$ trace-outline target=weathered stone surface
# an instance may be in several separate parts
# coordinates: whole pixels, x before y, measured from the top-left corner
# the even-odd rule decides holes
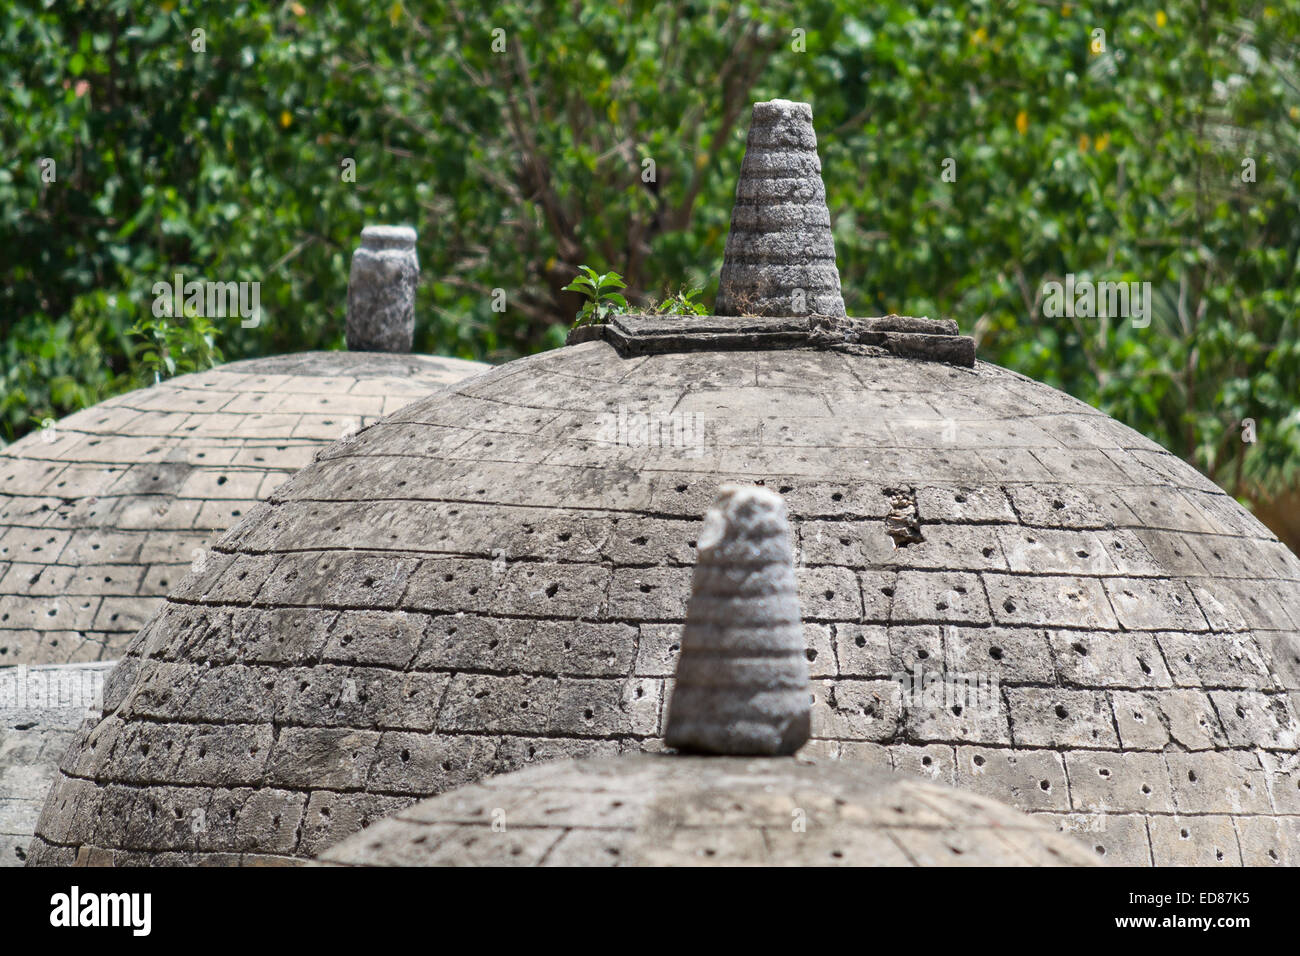
[[[1049,751],[1033,751],[983,747],[960,746],[956,750],[956,784],[959,788],[985,794],[996,798],[1009,797],[1014,804],[1027,810],[1064,810],[1069,808],[1069,791],[1061,754]]]
[[[113,659],[188,571],[210,559],[210,543],[313,458],[316,451],[437,388],[485,369],[477,363],[421,356],[387,356],[339,353],[313,353],[236,362],[115,397],[0,449],[0,666],[53,664]],[[306,422],[319,423],[323,431],[302,434]]]
[[[754,104],[744,160],[739,177],[731,226],[726,245],[716,308],[719,315],[791,316],[804,314],[841,316],[845,314],[831,233],[810,105],[778,99]]]
[[[776,493],[756,486],[724,486],[707,514],[697,542],[697,561],[665,733],[666,744],[685,751],[740,755],[789,755],[807,742],[810,730],[808,672],[785,505]]]
[[[1098,865],[1099,857],[1077,841],[987,798],[842,761],[636,755],[610,759],[571,760],[510,774],[443,794],[401,810],[320,854],[323,864],[352,866],[495,865],[499,866],[772,865],[930,866]]]
[[[1243,861],[1231,816],[1175,816],[1150,818],[1149,823],[1154,864],[1158,866],[1225,866],[1242,865]]]
[[[975,360],[974,339],[958,335],[955,321],[892,315],[868,318],[799,317],[780,314],[765,316],[687,316],[630,314],[615,315],[605,324],[578,327],[569,334],[566,344],[575,345],[603,338],[626,356],[726,349],[783,349],[810,347],[843,351],[858,355],[892,355],[972,367]]]
[[[875,319],[847,319],[815,320],[813,340],[824,347],[838,348],[863,354],[873,354],[873,350],[887,352],[899,357],[943,362],[966,367],[974,366],[976,348],[973,338],[958,335],[951,320],[941,321],[910,317],[889,316]]]
[[[1153,865],[1150,837],[1148,833],[1148,818],[1140,814],[1071,814],[1043,813],[1034,814],[1034,818],[1055,824],[1060,831],[1091,847],[1100,861],[1125,867]]]
[[[118,709],[101,719],[97,747],[78,737],[31,856],[52,861],[75,859],[77,851],[182,852],[96,843],[95,813],[106,787],[159,777],[204,791],[252,786],[301,795],[365,793],[409,802],[537,760],[660,749],[704,513],[723,484],[761,484],[787,501],[813,699],[811,752],[926,775],[934,771],[1096,838],[1108,861],[1161,862],[1151,840],[1182,838],[1159,822],[1212,814],[1276,839],[1241,859],[1266,860],[1300,814],[1295,742],[1295,580],[1274,539],[1220,491],[1120,424],[1062,394],[989,364],[952,365],[813,348],[687,351],[626,357],[601,340],[513,362],[408,406],[307,466],[213,548],[208,567],[183,579],[106,690]],[[191,728],[229,722],[232,734],[279,726],[267,763],[216,767]],[[696,415],[704,440],[688,448],[618,432],[619,412]],[[920,540],[899,545],[888,532],[889,489],[913,489]],[[1185,561],[1202,536],[1233,561],[1229,571]],[[268,831],[266,855],[306,857],[315,851]],[[1094,773],[1109,760],[1115,793],[1100,775],[1074,790],[1072,766]],[[138,754],[143,724],[172,732]],[[67,549],[76,533],[20,546]],[[228,843],[204,853],[257,853],[248,843]],[[973,679],[993,697],[956,700]],[[212,691],[191,680],[189,668],[211,672]],[[268,688],[261,667],[284,672]],[[295,769],[290,744],[312,767]]]
[[[26,860],[28,845],[61,756],[73,742],[85,722],[101,712],[103,682],[111,665],[107,663],[0,667],[0,853],[0,866],[21,866]]]
[[[27,666],[26,679],[53,686],[106,672],[112,660],[191,570],[223,571],[229,560],[210,551],[214,538],[255,507],[327,444],[412,400],[485,368],[475,363],[418,356],[384,356],[319,352],[237,362],[112,398],[0,450],[0,714],[5,716],[0,758],[0,864],[21,864],[42,802],[60,756],[90,702],[82,703],[74,718],[64,706],[40,703],[16,713],[5,702],[5,683],[18,679],[8,665]],[[199,694],[193,672],[178,673],[166,699],[141,697],[136,712],[170,720],[188,703],[213,710],[214,720],[254,720],[255,701],[227,691],[236,676],[215,673]],[[245,586],[234,575],[221,590],[218,573],[201,593],[215,601]],[[276,627],[274,643],[291,642],[288,630]],[[252,653],[260,644],[238,644],[241,653]]]
[[[1067,755],[1065,761],[1070,783],[1071,798],[1074,810],[1101,813],[1122,812],[1126,813],[1160,811],[1172,804],[1169,776],[1160,754],[1091,752],[1079,751]]]
[[[346,342],[349,350],[406,353],[412,350],[415,324],[414,301],[419,275],[419,265],[415,248],[416,234],[412,228],[397,226],[367,226],[362,231],[361,244],[353,254],[349,276],[346,327]]]

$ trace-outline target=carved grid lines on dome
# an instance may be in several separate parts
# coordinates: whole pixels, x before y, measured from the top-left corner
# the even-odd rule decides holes
[[[842,865],[847,866],[1094,866],[1099,861],[1083,844],[989,798],[845,762],[639,754],[616,758],[558,761],[493,778],[431,798],[375,824],[320,855],[324,864],[356,866],[624,866]]]
[[[965,370],[932,363],[804,350],[668,354],[626,359],[596,341],[515,362],[401,410],[296,475],[222,540],[210,568],[187,579],[145,629],[109,682],[105,721],[70,750],[33,844],[35,861],[62,862],[115,849],[117,862],[195,861],[208,854],[309,856],[412,800],[538,759],[658,747],[701,518],[722,483],[761,480],[785,497],[797,537],[797,575],[815,692],[812,752],[925,774],[1045,814],[1121,862],[1300,862],[1300,776],[1296,763],[1297,622],[1300,564],[1266,529],[1189,466],[1089,406],[994,365]],[[1001,683],[992,714],[914,706],[893,676],[919,666],[989,674]],[[611,424],[642,414],[697,416],[709,431],[704,448],[620,444]],[[896,549],[884,522],[895,503],[887,489],[914,498],[923,540]],[[196,837],[182,820],[201,810],[208,827]]]
[[[198,549],[241,517],[324,445],[339,438],[350,424],[358,428],[435,389],[486,368],[476,363],[421,356],[384,356],[339,351],[240,361],[120,395],[63,419],[0,450],[0,665],[91,661],[114,656],[139,629],[172,585],[180,581]]]

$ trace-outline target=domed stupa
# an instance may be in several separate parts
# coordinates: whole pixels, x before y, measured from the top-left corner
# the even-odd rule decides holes
[[[57,761],[111,664],[189,569],[207,561],[210,543],[325,446],[442,387],[487,369],[482,363],[431,356],[360,351],[352,351],[304,353],[234,362],[122,394],[45,426],[0,450],[0,866],[21,863]]]
[[[119,395],[45,426],[0,451],[0,666],[85,662],[116,658],[214,536],[230,527],[324,446],[358,431],[416,399],[489,368],[483,363],[410,353],[412,265],[392,280],[355,268],[349,286],[348,351],[302,353],[233,362]],[[357,256],[404,255],[413,262],[413,250],[370,252],[376,238],[414,243],[414,230],[397,227],[366,227]]]
[[[760,285],[727,316],[619,315],[562,348],[507,364],[401,409],[301,470],[218,541],[208,565],[180,582],[106,683],[103,719],[71,746],[32,843],[34,862],[172,862],[314,856],[367,824],[425,797],[536,761],[659,749],[703,514],[723,484],[759,484],[784,496],[793,525],[796,587],[813,696],[808,754],[917,774],[998,799],[1081,835],[1104,860],[1141,865],[1300,863],[1300,779],[1295,702],[1300,686],[1300,562],[1242,507],[1185,463],[1088,404],[974,357],[974,344],[948,320],[840,317],[805,276],[831,233],[821,194],[809,185],[816,153],[806,109],[779,102],[754,114],[786,131],[739,183],[737,197],[763,196],[728,255],[766,266],[727,274]],[[171,825],[199,812],[202,830]]]
[[[319,856],[321,863],[350,866],[1045,866],[1095,866],[1099,857],[1049,825],[985,797],[851,762],[824,759],[636,755],[556,761],[495,777],[427,799],[361,831]]]
[[[116,396],[65,418],[0,449],[0,581],[0,666],[95,661],[116,657],[215,536],[233,524],[324,447],[416,399],[488,367],[479,363],[441,357],[345,352],[307,353],[238,361]]]
[[[993,800],[846,761],[790,758],[808,739],[810,698],[784,505],[775,492],[756,486],[725,486],[705,519],[667,721],[668,745],[713,756],[636,755],[557,761],[481,781],[406,808],[323,853],[321,861],[337,865],[677,866],[686,865],[1095,865],[1098,859],[1076,841]]]

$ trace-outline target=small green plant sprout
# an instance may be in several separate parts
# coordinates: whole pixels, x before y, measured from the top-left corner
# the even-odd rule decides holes
[[[581,273],[563,290],[581,293],[586,299],[576,316],[573,328],[590,324],[603,323],[611,315],[627,311],[628,305],[624,296],[615,290],[626,288],[626,283],[617,272],[598,274],[587,265],[580,265]]]
[[[680,289],[675,293],[666,297],[652,307],[653,314],[681,315],[704,315],[708,313],[707,307],[695,299],[703,292],[699,287],[698,288]]]
[[[143,351],[136,357],[141,378],[154,384],[176,375],[210,368],[222,362],[224,357],[215,342],[217,331],[207,318],[199,315],[190,315],[188,319],[174,320],[169,317],[148,317],[139,321],[130,329],[130,333],[144,338]]]

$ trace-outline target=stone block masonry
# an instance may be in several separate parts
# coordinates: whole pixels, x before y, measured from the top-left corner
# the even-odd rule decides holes
[[[1149,864],[1186,859],[1184,831],[1213,833],[1226,862],[1299,863],[1300,765],[1294,735],[1300,562],[1222,492],[1129,429],[1065,395],[984,362],[971,367],[820,349],[721,349],[626,356],[596,340],[504,366],[411,405],[320,457],[217,543],[208,567],[183,579],[105,686],[106,717],[74,742],[30,855],[44,862],[74,862],[82,851],[125,862],[307,858],[361,825],[434,793],[556,757],[661,749],[703,516],[724,483],[760,484],[786,500],[812,696],[810,752],[941,778],[1004,800],[1075,834],[1106,859]],[[671,409],[690,401],[717,426],[703,456],[668,446],[630,451],[601,438],[601,416],[619,405]],[[200,848],[178,849],[164,832],[98,827],[107,800],[141,784],[169,810],[222,806]],[[996,707],[959,713],[904,690],[896,674],[977,675],[998,682]],[[1156,528],[1124,502],[1177,502],[1180,527]],[[887,522],[903,489],[918,533],[897,546]],[[1214,552],[1240,559],[1206,568]],[[220,727],[239,752],[219,748]]]
[[[687,866],[710,865],[915,866],[1097,865],[1097,858],[1084,845],[989,799],[845,761],[637,755],[563,762],[517,772],[457,790],[404,809],[320,855],[324,864],[354,866],[489,865],[499,866]]]
[[[337,352],[241,361],[114,397],[0,450],[0,666],[51,664],[114,659],[217,535],[238,521],[326,445],[443,386],[486,368],[476,363],[421,356],[382,356]]]
[[[114,660],[193,567],[210,574],[224,566],[226,558],[209,550],[216,536],[241,519],[324,447],[446,384],[483,369],[475,363],[437,358],[336,352],[238,362],[121,395],[73,415],[0,451],[0,712],[6,712],[4,687],[23,667],[30,674],[108,673],[106,664],[86,670],[75,665]],[[0,865],[22,864],[47,785],[80,720],[43,704],[20,712],[0,728]]]
[[[84,721],[97,715],[102,707],[102,684],[112,665],[103,663],[0,668],[0,865],[13,866],[26,862],[28,846],[58,762]]]
[[[954,321],[890,315],[875,318],[678,316],[632,314],[614,315],[607,323],[581,327],[570,332],[568,345],[604,339],[626,356],[690,351],[819,348],[866,356],[913,358],[971,367],[976,359],[974,339],[959,335]]]
[[[809,106],[776,100],[755,106],[714,317],[622,316],[572,337],[572,347],[517,361],[401,409],[354,442],[335,444],[228,532],[142,630],[106,686],[104,717],[74,740],[39,823],[29,858],[37,863],[275,861],[318,853],[332,812],[335,839],[431,794],[533,761],[661,748],[695,555],[709,546],[700,518],[726,484],[762,485],[787,501],[793,533],[793,574],[812,689],[810,750],[822,757],[949,777],[1087,836],[1098,855],[1138,863],[1256,863],[1299,863],[1300,559],[1213,484],[1142,436],[1067,395],[977,360],[951,321],[845,317]],[[629,447],[606,427],[620,409],[703,420],[700,443]],[[219,807],[195,845],[176,850],[170,822],[123,824],[109,810],[132,787],[172,815]],[[70,540],[39,521],[47,536],[14,541],[24,555],[67,548]],[[753,828],[737,834],[736,859],[761,860],[767,845]],[[104,610],[70,601],[52,608],[64,620],[102,620]],[[162,450],[115,442],[99,455],[161,457]],[[758,598],[783,625],[788,587]],[[911,859],[951,861],[953,847],[917,845]],[[14,604],[8,616],[28,621],[34,609]],[[542,836],[518,853],[546,855]],[[182,507],[167,527],[194,519]]]

